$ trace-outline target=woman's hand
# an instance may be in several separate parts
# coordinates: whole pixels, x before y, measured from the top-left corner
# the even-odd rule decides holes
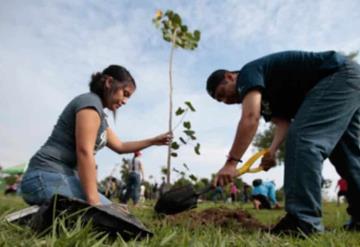
[[[169,145],[169,144],[172,140],[173,136],[172,133],[168,132],[157,136],[153,138],[152,139],[152,145]]]
[[[263,157],[260,164],[260,167],[262,167],[264,171],[268,171],[268,170],[276,165],[276,157],[275,152],[268,151]]]

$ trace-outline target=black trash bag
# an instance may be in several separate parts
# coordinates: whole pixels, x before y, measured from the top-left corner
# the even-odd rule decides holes
[[[91,221],[96,230],[108,233],[110,237],[116,237],[119,233],[125,241],[136,238],[140,239],[153,236],[153,233],[148,230],[136,217],[130,214],[119,205],[114,203],[109,205],[90,206],[89,204],[84,201],[75,198],[71,198],[61,195],[55,195],[48,205],[44,205],[39,208],[37,212],[33,214],[28,224],[31,228],[40,233],[44,233],[51,228],[54,218],[60,216],[64,216],[66,219],[66,224],[73,224],[77,218],[81,216],[82,221],[85,224]],[[20,218],[15,221],[20,222],[22,218]],[[25,217],[29,218],[29,214]]]
[[[154,208],[157,213],[170,215],[171,214],[176,214],[188,210],[192,209],[197,207],[197,202],[200,195],[209,191],[211,187],[208,187],[198,193],[194,190],[193,186],[189,185],[184,186],[178,187],[170,190],[164,193],[158,200]]]

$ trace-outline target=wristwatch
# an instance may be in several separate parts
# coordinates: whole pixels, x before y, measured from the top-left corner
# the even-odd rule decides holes
[[[227,156],[227,162],[232,161],[236,161],[238,164],[240,162],[241,164],[242,160],[240,159],[238,159],[229,154]]]

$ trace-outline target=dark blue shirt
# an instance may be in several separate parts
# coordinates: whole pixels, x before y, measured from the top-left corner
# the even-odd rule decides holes
[[[239,75],[237,81],[237,88],[241,102],[248,92],[252,90],[259,90],[262,94],[262,106],[261,113],[267,122],[273,117],[279,117],[291,120],[295,115],[306,95],[314,86],[317,82],[335,72],[345,63],[346,57],[334,51],[318,52],[286,51],[268,55],[248,63],[239,71]]]

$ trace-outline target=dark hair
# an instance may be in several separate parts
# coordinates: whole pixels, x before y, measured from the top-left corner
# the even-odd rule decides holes
[[[262,179],[257,179],[253,180],[252,184],[253,184],[254,187],[256,187],[262,184]]]
[[[125,84],[131,83],[136,89],[136,85],[135,81],[128,70],[125,68],[119,65],[111,65],[102,71],[104,72],[98,72],[92,75],[92,77],[90,83],[89,82],[90,91],[98,95],[102,100],[104,102],[107,95],[106,95],[104,83],[105,83],[107,76],[110,76],[117,82],[112,84],[112,89],[111,87],[110,96],[117,89]]]
[[[219,84],[224,80],[225,74],[225,73],[229,71],[222,69],[220,69],[215,71],[208,77],[206,87],[208,93],[213,99],[214,97],[215,91]]]

